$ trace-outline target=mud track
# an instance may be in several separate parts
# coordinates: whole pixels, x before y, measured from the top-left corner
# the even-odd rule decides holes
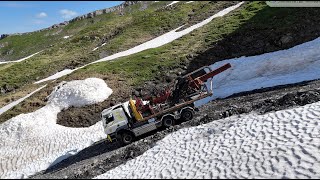
[[[162,129],[148,133],[133,143],[124,147],[120,147],[117,143],[109,143],[105,141],[98,142],[93,145],[49,168],[30,177],[31,178],[47,178],[51,179],[62,178],[75,178],[79,179],[84,178],[92,178],[120,165],[142,154],[146,151],[154,146],[157,141],[163,138],[168,134],[179,129],[199,125],[227,117],[233,115],[254,112],[259,114],[263,114],[268,112],[281,110],[304,105],[320,101],[320,80],[316,80],[289,85],[285,85],[236,94],[227,98],[214,101],[200,107],[193,120],[185,122],[181,122],[173,127]]]

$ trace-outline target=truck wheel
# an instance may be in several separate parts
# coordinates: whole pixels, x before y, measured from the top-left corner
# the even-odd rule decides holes
[[[188,121],[192,119],[193,118],[193,114],[194,114],[192,110],[190,109],[184,109],[181,114],[183,115],[181,116],[184,120]]]
[[[124,132],[122,133],[121,134],[121,141],[123,145],[127,145],[133,142],[134,138],[133,134],[129,132]]]
[[[171,116],[167,116],[163,118],[163,126],[165,127],[169,127],[174,125],[174,118]]]

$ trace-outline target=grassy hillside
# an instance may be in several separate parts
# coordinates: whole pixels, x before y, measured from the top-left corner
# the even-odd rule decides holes
[[[22,86],[53,74],[67,68],[75,68],[114,53],[128,49],[188,22],[191,17],[196,17],[200,20],[207,18],[210,13],[200,11],[204,7],[213,11],[235,3],[229,2],[212,2],[205,1],[201,2],[187,4],[183,3],[178,6],[165,8],[164,4],[169,2],[156,3],[143,11],[137,10],[133,7],[127,7],[127,13],[120,15],[116,12],[101,15],[91,19],[86,19],[74,22],[62,28],[63,35],[73,35],[68,39],[63,39],[60,34],[60,39],[54,35],[55,40],[47,39],[38,42],[46,41],[42,44],[48,44],[52,42],[52,47],[47,48],[41,53],[21,63],[17,63],[5,66],[0,68],[0,87],[7,86],[18,88]],[[3,39],[0,43],[4,43],[8,40],[9,44],[13,44],[12,38],[17,38],[16,44],[24,44],[21,50],[32,52],[38,51],[40,47],[47,47],[38,43],[32,43],[36,40],[28,36],[19,38],[14,36]],[[36,47],[28,49],[26,44],[22,43],[27,39],[29,44],[35,44]],[[106,45],[96,51],[91,51],[96,47],[106,42]],[[36,32],[35,35],[48,34],[49,32]],[[136,9],[139,9],[139,4],[136,4]],[[58,29],[53,31],[59,31]]]
[[[26,101],[1,116],[0,121],[4,121],[20,113],[32,111],[44,105],[45,96],[52,91],[52,87],[61,80],[83,79],[89,77],[96,77],[103,78],[114,91],[110,98],[118,102],[125,100],[129,97],[132,90],[138,87],[143,89],[146,82],[151,82],[158,84],[166,83],[166,76],[175,76],[179,73],[184,73],[205,65],[211,64],[217,61],[234,57],[254,55],[289,48],[293,46],[313,39],[320,36],[320,25],[319,8],[270,8],[263,2],[247,2],[239,8],[223,17],[216,18],[206,25],[166,45],[107,62],[102,62],[88,66],[58,80]],[[26,72],[21,64],[5,65],[10,67],[0,67],[0,78],[5,78],[7,83],[12,83],[19,87],[41,77],[45,77],[53,72],[73,65],[70,61],[73,55],[77,54],[78,59],[74,59],[73,63],[80,64],[93,61],[104,53],[111,54],[126,49],[162,33],[180,26],[185,23],[193,24],[208,17],[218,11],[230,5],[225,2],[196,2],[187,4],[180,3],[169,9],[151,9],[135,12],[124,16],[108,15],[110,19],[109,25],[106,21],[100,25],[87,27],[91,30],[80,30],[81,34],[74,35],[71,39],[59,46],[55,46],[24,63],[28,67],[37,67],[32,73]],[[83,121],[91,121],[87,126],[99,120],[97,114],[104,108],[108,107],[109,100],[100,104],[81,108],[71,108],[58,115],[60,124],[71,126],[83,126]],[[95,52],[90,51],[102,41],[86,39],[85,36],[99,36],[104,33],[108,35],[107,44]],[[13,77],[6,73],[10,71],[12,72],[23,71],[28,77]],[[113,28],[112,22],[118,21],[111,17],[116,16],[120,24]],[[172,17],[177,16],[178,21]],[[83,23],[86,21],[80,21],[76,23]]]

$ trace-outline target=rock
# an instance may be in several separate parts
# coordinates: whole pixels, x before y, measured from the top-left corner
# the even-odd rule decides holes
[[[9,36],[9,34],[3,34],[0,36],[0,40],[5,38]]]
[[[103,58],[109,56],[109,53],[107,51],[103,51],[99,53],[99,58]]]
[[[289,43],[289,41],[290,43],[292,39],[293,39],[291,35],[284,35],[286,36],[282,36],[279,41],[279,42],[281,46]]]
[[[133,94],[137,97],[141,96],[140,95],[140,92],[136,90],[135,90]]]
[[[9,55],[13,54],[14,50],[12,49],[5,54]]]
[[[0,93],[3,94],[10,92],[15,90],[15,88],[9,85],[6,84],[1,87],[0,88]]]
[[[172,82],[174,79],[172,76],[173,75],[167,74],[165,78],[165,81],[168,83]]]

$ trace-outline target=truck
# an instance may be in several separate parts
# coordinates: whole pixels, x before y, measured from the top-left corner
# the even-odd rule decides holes
[[[104,130],[107,136],[107,138],[110,142],[119,141],[123,146],[131,143],[139,136],[162,127],[167,127],[174,126],[179,121],[188,121],[193,119],[196,110],[199,110],[195,106],[195,102],[213,95],[213,85],[212,80],[214,76],[226,70],[232,66],[228,63],[214,70],[209,66],[205,66],[183,76],[178,78],[164,90],[154,96],[148,96],[143,99],[135,97],[135,99],[130,98],[130,100],[126,102],[118,104],[103,110],[101,113],[101,118]]]

